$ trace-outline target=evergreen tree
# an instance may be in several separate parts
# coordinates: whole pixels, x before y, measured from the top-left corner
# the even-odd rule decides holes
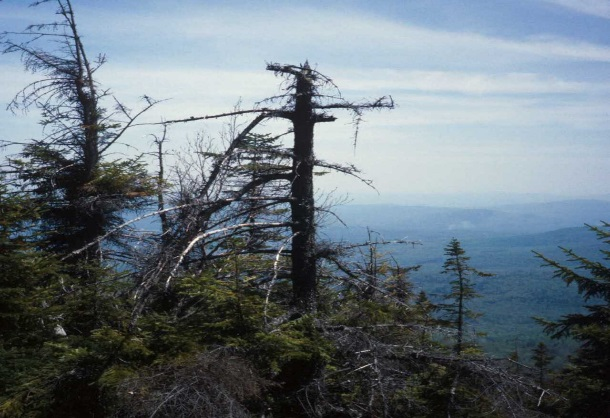
[[[11,161],[13,171],[17,171],[24,189],[29,191],[43,209],[38,225],[47,249],[64,255],[86,247],[75,260],[97,263],[101,256],[99,244],[96,240],[121,221],[121,211],[144,203],[143,198],[153,192],[152,184],[138,158],[119,161],[104,161],[104,157],[134,122],[137,117],[156,103],[148,98],[143,110],[134,115],[128,108],[117,102],[115,111],[108,111],[103,103],[111,94],[96,82],[96,71],[105,63],[105,56],[101,54],[92,60],[84,46],[70,0],[36,1],[36,7],[48,3],[55,4],[58,21],[45,24],[31,25],[22,33],[1,34],[0,45],[4,54],[20,54],[26,70],[42,76],[18,92],[9,106],[13,110],[39,110],[44,139],[32,141],[24,147],[20,157]]]
[[[446,259],[444,263],[442,273],[451,276],[451,291],[445,297],[446,300],[451,300],[451,303],[442,304],[439,306],[442,311],[446,312],[447,318],[447,323],[456,330],[456,342],[454,346],[454,351],[458,356],[461,355],[465,347],[464,337],[465,327],[468,319],[475,319],[482,314],[472,311],[467,305],[469,301],[480,296],[475,290],[471,277],[490,277],[492,274],[481,272],[474,268],[470,267],[468,263],[470,259],[457,239],[453,238],[445,248],[445,253]]]
[[[66,277],[61,271],[61,263],[50,254],[37,248],[35,232],[31,231],[31,225],[39,218],[40,208],[26,195],[15,188],[4,178],[0,178],[0,356],[0,416],[24,416],[28,396],[35,399],[42,389],[37,385],[37,371],[54,369],[53,361],[45,348],[46,343],[60,341],[65,334],[62,324],[62,310],[52,303],[55,294],[54,287]]]
[[[544,385],[545,375],[548,365],[552,362],[553,358],[549,351],[548,347],[543,342],[539,342],[537,346],[532,350],[532,355],[531,357],[534,362],[534,366],[538,368],[539,372],[539,383],[542,387]]]
[[[18,33],[1,33],[0,39],[1,52],[19,54],[26,69],[41,77],[18,92],[9,106],[14,110],[38,110],[41,116],[42,139],[29,141],[18,156],[2,165],[2,172],[13,175],[11,189],[3,193],[3,203],[18,210],[9,211],[7,233],[2,233],[3,267],[0,279],[0,292],[11,300],[3,312],[2,334],[4,347],[9,347],[13,364],[30,365],[13,371],[13,379],[0,415],[15,416],[47,416],[76,417],[100,414],[104,407],[101,396],[100,378],[121,354],[121,325],[124,321],[125,301],[121,298],[129,284],[109,265],[107,255],[116,253],[120,246],[102,247],[100,240],[112,227],[122,222],[122,212],[141,206],[154,189],[143,164],[137,159],[109,160],[105,157],[142,112],[134,114],[118,102],[114,110],[107,110],[102,103],[110,94],[96,82],[96,70],[106,61],[103,55],[92,61],[83,44],[70,0],[34,1],[35,6],[55,5],[58,22],[33,25]],[[11,215],[20,216],[29,205],[35,211],[24,219],[11,219]],[[21,202],[4,199],[6,193],[19,196]],[[155,104],[147,99],[143,112]],[[20,225],[27,231],[15,232]]]
[[[538,257],[545,261],[545,266],[552,267],[555,271],[554,277],[559,278],[568,285],[575,284],[584,300],[586,312],[568,314],[555,321],[543,321],[545,332],[553,338],[570,337],[582,343],[574,356],[570,358],[568,367],[563,371],[561,381],[565,386],[567,395],[570,400],[570,407],[567,412],[567,416],[610,417],[610,267],[607,263],[610,259],[610,249],[600,249],[600,262],[579,255],[570,249],[562,248],[567,260],[567,265],[550,259],[538,253]],[[605,222],[600,226],[588,226],[591,231],[595,232],[604,245],[610,245],[610,224]]]

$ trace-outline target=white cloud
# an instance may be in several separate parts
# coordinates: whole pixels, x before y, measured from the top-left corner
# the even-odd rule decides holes
[[[445,105],[441,107],[433,104],[421,105],[422,99],[413,101],[415,108],[421,106],[421,111],[415,110],[413,123],[433,124],[437,123],[461,125],[466,124],[474,124],[507,126],[536,127],[542,125],[555,125],[581,129],[608,128],[609,122],[607,116],[610,106],[604,102],[598,103],[591,103],[587,101],[566,102],[544,101],[533,98],[526,99],[486,98],[467,100],[456,98],[445,100]]]

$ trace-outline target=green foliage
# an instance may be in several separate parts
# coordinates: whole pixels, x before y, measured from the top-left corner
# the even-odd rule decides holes
[[[575,313],[566,315],[555,321],[542,321],[545,326],[545,332],[555,338],[570,337],[578,341],[581,345],[575,356],[571,357],[568,366],[562,373],[561,382],[571,403],[567,411],[568,416],[580,414],[592,417],[606,417],[610,412],[610,351],[610,267],[604,263],[610,261],[610,250],[600,249],[601,261],[595,261],[581,256],[568,249],[562,249],[568,260],[566,265],[537,254],[549,266],[555,270],[554,277],[559,278],[568,285],[575,284],[586,303],[586,313]],[[610,224],[605,223],[598,227],[589,226],[590,230],[597,234],[599,240],[605,245],[610,245]]]
[[[80,249],[106,233],[109,229],[122,223],[122,212],[127,209],[136,209],[148,204],[147,198],[155,193],[155,187],[151,177],[147,174],[145,165],[137,159],[108,162],[100,162],[85,180],[82,161],[68,159],[60,148],[44,143],[33,143],[25,147],[20,159],[12,160],[11,164],[19,174],[19,187],[29,191],[40,215],[29,227],[36,228],[41,243],[47,250],[63,254]],[[89,251],[82,252],[80,257],[71,257],[77,260],[96,253],[99,246],[94,244]]]
[[[263,325],[264,297],[257,289],[238,280],[220,280],[211,272],[196,276],[189,276],[179,279],[168,294],[162,294],[152,306],[153,309],[140,320],[140,327],[148,336],[155,351],[171,356],[184,352],[195,352],[203,347],[215,345],[241,346],[255,335]],[[271,307],[270,314],[277,310]]]
[[[51,256],[37,249],[32,241],[36,238],[28,228],[38,217],[38,208],[27,196],[10,188],[3,182],[0,187],[0,266],[0,324],[0,411],[9,411],[13,414],[26,414],[23,405],[25,395],[19,396],[19,387],[24,382],[30,382],[28,391],[35,392],[39,390],[36,386],[35,379],[31,380],[33,371],[46,368],[46,357],[42,349],[45,342],[57,338],[56,331],[61,313],[56,307],[51,305],[53,294],[50,288],[65,277],[61,272],[60,263]]]
[[[98,170],[94,178],[87,187],[98,195],[119,198],[119,197],[126,198],[147,197],[153,195],[156,187],[151,176],[149,176],[146,170],[146,165],[138,159],[128,159],[117,161],[100,163]],[[125,205],[132,203],[130,200],[125,199]]]
[[[149,353],[134,346],[134,342],[119,331],[129,314],[125,309],[128,305],[116,299],[127,284],[114,281],[114,272],[100,267],[96,269],[72,263],[66,264],[40,249],[37,235],[29,227],[38,220],[39,211],[34,202],[25,194],[3,188],[0,192],[0,204],[3,215],[0,231],[0,294],[4,301],[0,306],[0,416],[82,416],[82,412],[102,408],[99,395],[103,386],[96,383],[107,367],[112,366],[120,358],[124,361],[146,358]],[[96,281],[87,282],[94,276]]]

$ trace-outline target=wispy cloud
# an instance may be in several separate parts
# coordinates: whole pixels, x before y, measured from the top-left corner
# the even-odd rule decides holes
[[[532,73],[486,73],[451,71],[406,71],[386,69],[373,69],[369,70],[344,70],[338,79],[341,85],[347,86],[351,89],[360,89],[368,91],[378,90],[404,90],[424,92],[474,94],[478,95],[489,94],[563,94],[606,91],[610,91],[610,84],[577,82],[565,80],[552,75]]]
[[[544,1],[558,5],[575,11],[580,13],[587,14],[610,19],[610,0],[542,0]]]
[[[281,6],[270,11],[247,6],[239,10],[229,6],[212,8],[194,6],[190,11],[168,10],[162,17],[132,13],[117,21],[116,14],[101,11],[85,25],[89,31],[99,31],[112,44],[112,36],[121,39],[123,48],[133,45],[135,56],[167,51],[201,63],[207,61],[208,65],[222,65],[230,59],[234,66],[248,60],[303,60],[307,58],[320,62],[344,62],[346,66],[355,65],[369,67],[380,61],[392,62],[397,65],[456,65],[475,64],[481,66],[497,64],[505,65],[538,59],[610,62],[610,47],[603,45],[554,36],[543,36],[520,38],[497,37],[465,31],[438,30],[382,18],[331,9],[322,11],[314,8]]]
[[[495,74],[440,71],[407,71],[384,69],[361,70],[330,68],[330,73],[341,74],[334,79],[349,99],[372,98],[391,93],[399,106],[398,110],[365,116],[376,126],[432,125],[455,125],[494,124],[519,126],[560,125],[581,128],[599,128],[608,126],[607,114],[610,110],[607,98],[610,88],[609,84],[566,81],[557,77],[532,73],[515,73]],[[146,115],[145,120],[154,121],[225,112],[241,100],[243,108],[248,108],[261,99],[279,94],[281,81],[267,71],[224,71],[183,67],[170,70],[141,69],[110,65],[99,73],[121,98],[128,101],[144,94],[160,99],[172,99]]]
[[[488,190],[500,188],[530,190],[530,184],[538,182],[540,190],[551,187],[579,190],[586,180],[607,191],[607,181],[578,177],[591,155],[607,160],[609,149],[604,143],[610,130],[610,82],[604,77],[610,60],[610,43],[586,40],[586,27],[576,27],[582,37],[575,39],[553,21],[545,21],[548,33],[533,34],[503,21],[485,22],[486,32],[452,26],[431,26],[426,18],[373,15],[351,8],[338,9],[340,1],[323,8],[309,7],[310,2],[212,2],[152,0],[145,2],[81,2],[76,7],[83,38],[89,51],[107,53],[110,61],[97,73],[102,83],[133,108],[138,96],[146,94],[158,99],[172,98],[143,117],[147,122],[224,112],[231,109],[241,98],[244,108],[263,98],[280,93],[281,80],[264,70],[266,61],[296,64],[307,59],[322,72],[332,77],[347,98],[356,100],[391,94],[399,105],[395,111],[365,114],[358,149],[354,157],[351,118],[337,111],[338,122],[316,127],[317,154],[324,159],[355,162],[388,190],[463,190],[466,186]],[[520,10],[559,7],[610,19],[610,0],[539,0],[522,3]],[[23,74],[17,56],[5,56],[0,64],[0,73],[7,75],[0,89],[0,100],[5,103],[31,76]],[[0,112],[0,131],[21,138],[40,134],[33,114],[26,131],[24,119]],[[0,19],[0,26],[32,23],[29,8],[15,6],[16,0]],[[205,125],[196,123],[171,126],[172,147]],[[154,127],[146,126],[128,137],[131,144],[143,145]],[[607,161],[597,171],[599,179],[607,178]],[[15,21],[10,9],[19,9],[20,19]],[[340,184],[323,177],[331,189]],[[574,19],[577,26],[592,19]],[[212,136],[218,126],[206,125]],[[548,13],[540,18],[551,19],[558,14]],[[261,129],[275,128],[271,123]],[[430,17],[439,11],[429,10]]]

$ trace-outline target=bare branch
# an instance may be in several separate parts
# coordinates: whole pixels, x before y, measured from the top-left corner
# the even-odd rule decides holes
[[[175,274],[185,257],[200,240],[213,235],[222,233],[238,229],[253,228],[260,229],[284,227],[290,226],[290,223],[283,223],[278,222],[274,223],[247,223],[229,226],[225,228],[214,230],[199,234],[194,238],[190,242],[180,255],[174,267],[170,273],[166,281],[165,286],[167,288]]]

